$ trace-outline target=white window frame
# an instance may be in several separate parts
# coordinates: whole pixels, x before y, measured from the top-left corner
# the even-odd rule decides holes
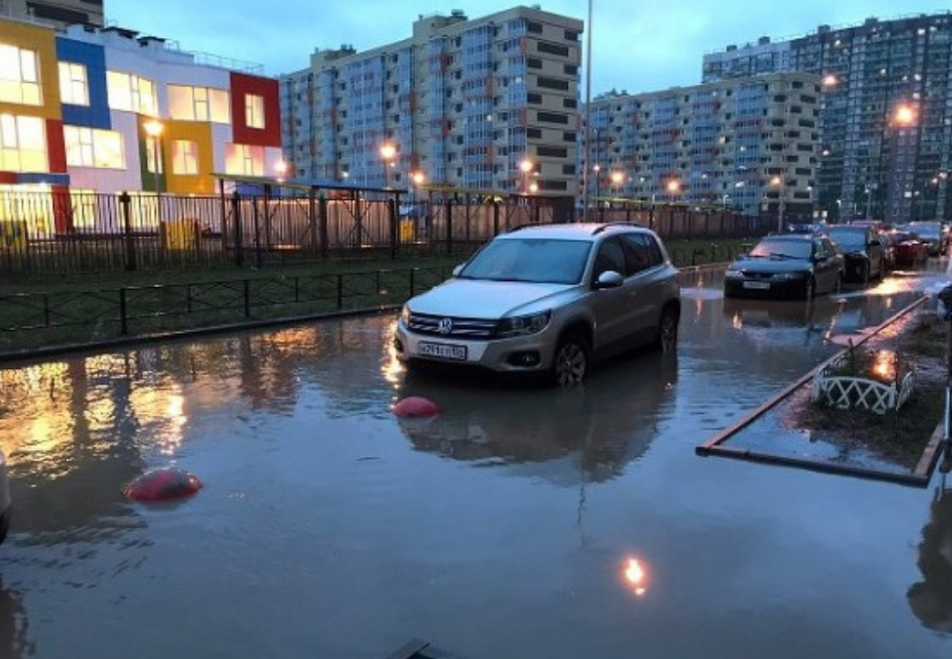
[[[9,44],[0,44],[0,65],[0,83],[0,102],[34,106],[40,106],[44,103],[40,81],[39,57],[37,51],[22,49]]]
[[[47,172],[49,167],[45,122],[43,118],[8,114],[0,114],[0,170],[22,172],[31,171]],[[23,134],[27,132],[28,126],[40,136],[40,143],[31,148],[24,144]],[[36,160],[38,166],[32,167],[24,166],[24,160]]]
[[[225,124],[231,124],[229,91],[215,88],[169,84],[170,105],[173,119],[184,121],[198,121]],[[172,98],[183,93],[184,108],[177,103],[172,101]],[[222,111],[216,113],[216,108]]]
[[[73,167],[120,170],[126,169],[125,145],[120,132],[96,129],[80,126],[63,126],[66,147],[67,165]],[[114,164],[103,164],[107,159],[108,152],[106,140],[118,142],[118,160],[110,161]]]
[[[80,63],[65,61],[60,61],[58,65],[59,69],[61,102],[64,104],[89,107],[90,103],[88,90],[87,67]]]
[[[257,129],[265,129],[264,97],[260,95],[252,94],[245,94],[245,111],[246,127]]]
[[[133,112],[151,116],[157,116],[157,86],[152,80],[121,71],[114,71],[108,70],[107,75],[108,100],[110,109]],[[116,92],[116,85],[121,77],[125,83],[121,99]],[[128,88],[128,94],[124,90]]]
[[[198,142],[191,140],[174,140],[172,151],[172,174],[179,176],[195,176],[199,174],[198,166],[199,162],[199,155]]]

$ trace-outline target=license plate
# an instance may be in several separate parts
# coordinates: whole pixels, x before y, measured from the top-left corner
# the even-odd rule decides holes
[[[421,355],[443,359],[465,361],[467,358],[467,346],[428,342],[419,342],[418,348]]]
[[[766,290],[770,288],[770,284],[767,282],[750,281],[746,281],[742,284],[745,289]]]

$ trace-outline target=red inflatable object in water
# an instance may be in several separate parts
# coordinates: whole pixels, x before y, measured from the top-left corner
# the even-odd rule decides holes
[[[146,472],[124,487],[123,492],[124,496],[135,501],[154,502],[184,498],[192,495],[202,488],[203,484],[197,477],[183,470],[175,468],[160,468]]]
[[[432,417],[440,414],[440,409],[436,403],[426,398],[412,396],[400,400],[394,405],[393,412],[397,417],[404,418],[419,418]]]

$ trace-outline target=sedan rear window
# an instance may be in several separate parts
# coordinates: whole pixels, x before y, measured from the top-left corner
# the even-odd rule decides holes
[[[469,261],[459,274],[459,278],[498,281],[515,281],[537,283],[576,284],[581,282],[592,244],[588,241],[574,241],[543,239],[525,239],[508,238],[492,241]]]

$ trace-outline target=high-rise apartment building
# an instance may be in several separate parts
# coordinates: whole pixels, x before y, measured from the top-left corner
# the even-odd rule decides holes
[[[634,95],[613,93],[598,97],[591,103],[589,161],[593,165],[592,194],[596,197],[619,197],[657,203],[700,204],[729,207],[750,215],[782,215],[787,219],[810,216],[814,208],[814,187],[819,148],[818,121],[820,80],[816,75],[791,73],[725,80],[720,82]]]
[[[0,17],[6,17],[22,19],[31,19],[63,29],[72,24],[86,24],[102,27],[104,19],[103,0],[0,0]]]
[[[708,82],[740,76],[781,71],[809,72],[822,77],[819,129],[822,143],[820,167],[818,171],[819,208],[834,217],[848,218],[869,216],[896,221],[952,217],[952,196],[949,189],[952,166],[952,12],[881,21],[871,17],[862,25],[840,28],[820,26],[814,34],[774,44],[767,39],[740,47],[733,46],[704,58],[703,79]]]
[[[334,51],[318,50],[311,56],[310,68],[281,78],[282,129],[286,155],[296,177],[339,180],[371,187],[390,185],[406,188],[417,173],[427,182],[460,188],[575,196],[577,191],[578,86],[583,22],[529,7],[519,7],[470,21],[461,11],[419,18],[414,24],[411,38],[360,53],[346,46]],[[384,143],[395,148],[393,156],[380,154]],[[532,166],[521,169],[524,159]]]

